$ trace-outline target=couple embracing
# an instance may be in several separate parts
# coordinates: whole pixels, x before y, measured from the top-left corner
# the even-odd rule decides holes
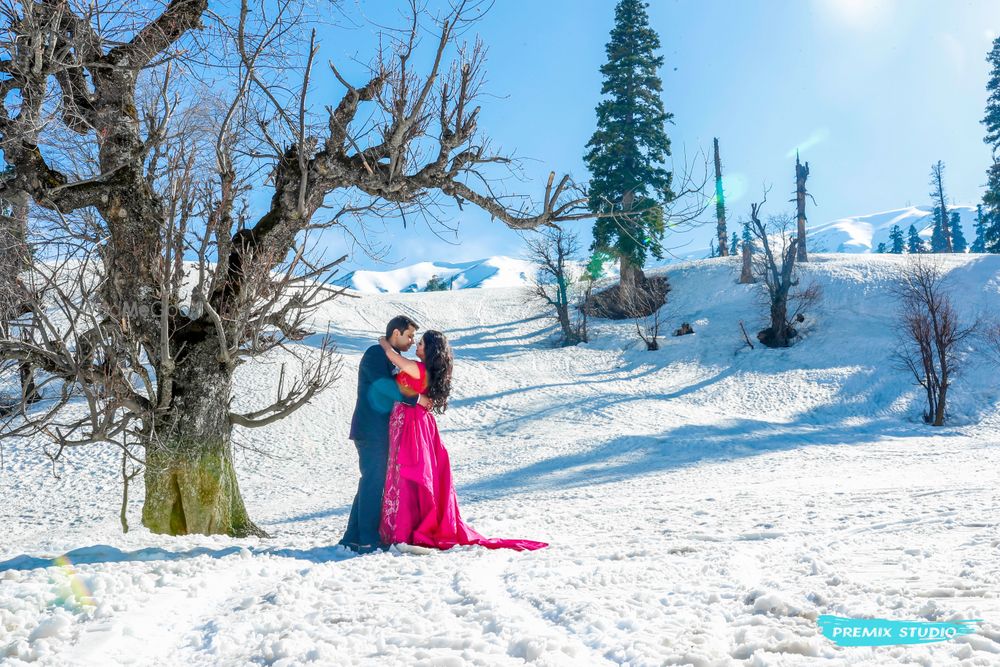
[[[464,523],[461,518],[451,475],[450,459],[440,437],[434,415],[445,411],[451,386],[453,355],[447,339],[441,332],[430,330],[425,333],[416,348],[417,361],[402,356],[413,344],[418,326],[410,317],[399,315],[386,325],[386,335],[364,352],[359,369],[358,393],[350,434],[358,452],[361,477],[351,510],[346,532],[340,543],[355,552],[366,553],[385,549],[394,544],[408,544],[428,548],[447,549],[456,545],[478,545],[495,549],[533,550],[545,547],[546,543],[527,540],[486,538]]]

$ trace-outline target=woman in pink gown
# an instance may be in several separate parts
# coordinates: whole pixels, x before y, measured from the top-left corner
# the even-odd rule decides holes
[[[456,545],[479,545],[493,549],[533,550],[545,547],[547,543],[518,539],[485,538],[463,522],[460,513],[452,480],[449,456],[441,440],[434,415],[423,407],[396,403],[390,416],[390,444],[379,536],[385,544],[405,543],[419,546],[446,549]],[[441,413],[446,409],[451,380],[453,357],[446,337],[438,331],[426,331],[416,350],[419,362],[402,357],[384,338],[379,340],[390,361],[400,369],[396,379],[401,391],[407,394],[424,394],[434,401],[434,411]]]

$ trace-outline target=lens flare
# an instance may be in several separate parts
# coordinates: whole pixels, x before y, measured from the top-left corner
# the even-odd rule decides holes
[[[827,140],[830,136],[830,132],[828,128],[824,127],[815,131],[805,140],[796,146],[792,148],[787,152],[785,157],[790,159],[795,157],[797,153],[804,153],[809,149]]]
[[[68,590],[56,600],[58,604],[63,605],[72,602],[78,605],[89,606],[94,606],[93,595],[82,576],[77,573],[71,561],[65,554],[54,559],[53,563],[66,578],[65,582],[58,583],[68,583]]]

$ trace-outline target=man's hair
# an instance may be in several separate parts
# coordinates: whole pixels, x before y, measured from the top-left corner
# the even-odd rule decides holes
[[[411,327],[415,329],[415,330],[420,328],[413,319],[405,315],[398,315],[390,320],[386,326],[386,338],[391,338],[394,331],[399,331],[400,333],[404,333]]]

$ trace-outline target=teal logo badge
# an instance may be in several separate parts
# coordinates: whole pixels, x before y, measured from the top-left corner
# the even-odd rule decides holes
[[[923,644],[949,640],[962,635],[973,634],[976,630],[971,624],[982,623],[981,619],[946,622],[900,621],[880,619],[861,619],[841,617],[829,615],[819,615],[818,622],[823,635],[840,646],[850,647],[863,646],[879,646],[905,644]]]

